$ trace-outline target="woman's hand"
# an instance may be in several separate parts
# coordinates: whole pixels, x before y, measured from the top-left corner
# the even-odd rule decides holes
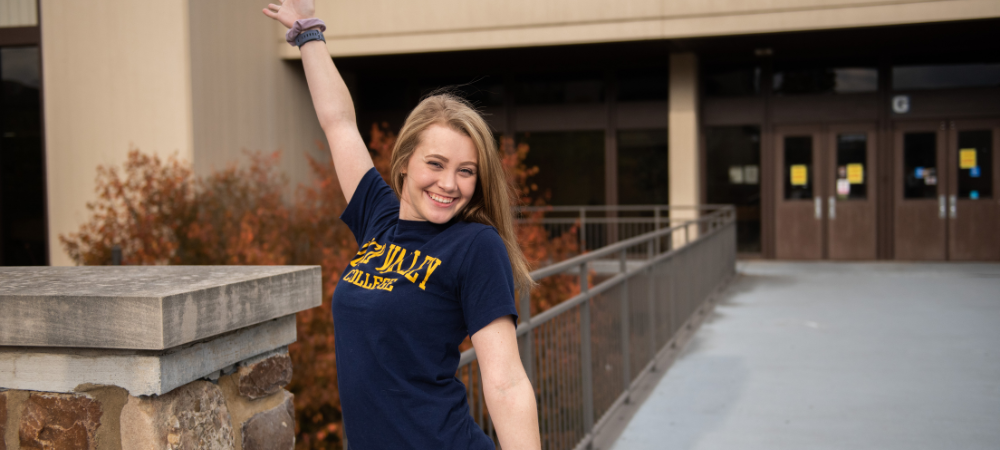
[[[279,22],[287,28],[291,28],[295,21],[313,17],[315,0],[280,0],[282,5],[268,4],[267,8],[263,8],[263,13],[269,17]]]

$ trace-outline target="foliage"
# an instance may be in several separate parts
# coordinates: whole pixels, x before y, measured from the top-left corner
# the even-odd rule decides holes
[[[249,164],[231,167],[199,178],[174,155],[165,160],[131,148],[123,168],[102,166],[97,169],[96,187],[97,199],[87,205],[91,218],[75,233],[60,237],[61,244],[77,264],[92,265],[109,264],[113,246],[121,246],[124,264],[305,264],[322,266],[323,305],[297,314],[298,341],[289,347],[295,370],[290,389],[295,395],[298,449],[338,448],[344,436],[337,383],[331,298],[341,273],[358,249],[353,235],[339,218],[346,205],[333,164],[307,157],[315,179],[311,184],[298,186],[290,203],[285,195],[289,183],[277,170],[280,154],[248,153]],[[551,236],[535,219],[541,219],[543,212],[527,214],[516,233],[532,268],[565,258],[578,252],[575,228],[559,236]],[[530,148],[525,144],[515,145],[513,138],[501,137],[500,153],[520,204],[542,206],[546,200],[529,181],[539,168],[526,166],[523,162]],[[579,292],[577,277],[562,275],[545,279],[532,291],[531,314],[536,314]],[[375,167],[386,179],[396,134],[385,123],[372,125],[369,146]]]

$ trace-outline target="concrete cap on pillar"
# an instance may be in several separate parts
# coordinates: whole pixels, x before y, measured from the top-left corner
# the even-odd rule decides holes
[[[0,267],[0,346],[61,347],[144,350],[164,350],[285,316],[320,305],[322,301],[320,266],[88,266],[84,267]]]

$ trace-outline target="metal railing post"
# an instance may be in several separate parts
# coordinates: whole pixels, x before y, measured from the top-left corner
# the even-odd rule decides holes
[[[655,359],[657,351],[655,343],[656,343],[655,284],[653,272],[651,267],[647,266],[646,270],[648,286],[648,306],[649,334],[648,332],[650,365],[652,371],[657,371]],[[647,246],[648,260],[652,261],[654,257],[654,248],[653,241],[650,240]]]
[[[591,319],[590,298],[581,303],[580,318],[580,329],[581,343],[580,347],[583,391],[583,416],[584,434],[592,433],[594,422],[593,379],[591,345]],[[589,290],[587,262],[580,264],[580,286],[582,294],[586,294]]]
[[[534,367],[534,346],[533,331],[529,330],[524,336],[523,341],[524,345],[519,348],[522,364],[532,386],[535,386],[536,378]],[[530,287],[524,287],[521,293],[519,314],[523,325],[528,326],[531,320],[530,301]]]
[[[586,242],[586,235],[587,237],[586,228],[586,208],[580,208],[580,229],[579,233],[580,239],[580,252],[583,253],[587,249]]]
[[[622,362],[623,389],[625,394],[625,402],[630,403],[631,368],[630,353],[631,353],[630,338],[631,334],[630,329],[630,298],[628,290],[628,278],[622,281],[621,300],[621,321]],[[627,250],[623,249],[620,255],[620,270],[623,275],[627,275]]]

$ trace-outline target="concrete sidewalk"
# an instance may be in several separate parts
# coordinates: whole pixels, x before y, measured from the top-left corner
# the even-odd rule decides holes
[[[612,447],[616,450],[675,449],[908,449],[1000,449],[1000,264],[812,263],[751,262],[738,264],[741,274],[719,301],[718,305]]]

